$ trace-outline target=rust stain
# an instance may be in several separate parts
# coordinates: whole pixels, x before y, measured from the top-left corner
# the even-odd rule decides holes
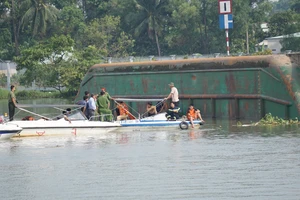
[[[197,78],[194,74],[192,77],[192,80],[196,80]]]
[[[220,84],[220,82],[217,78],[214,82],[213,88],[214,88],[215,91]]]
[[[207,94],[208,86],[208,81],[206,77],[205,79],[204,79],[200,82],[203,82],[201,84],[203,89],[203,93],[206,94]]]
[[[130,81],[130,85],[132,92],[134,89],[134,83],[131,79]]]
[[[291,80],[288,75],[285,75],[280,68],[281,67],[275,67],[275,68],[280,75],[289,94],[293,100],[295,102],[296,102],[297,107],[299,114],[300,112],[300,102],[295,101],[297,100],[296,95],[293,89],[293,87],[291,81]]]
[[[246,77],[245,80],[245,88],[248,92],[249,90],[250,82],[249,81]]]
[[[248,102],[245,102],[244,105],[244,110],[248,111],[249,110],[249,106]]]
[[[233,112],[234,114],[233,110],[233,107],[235,107],[231,104],[233,104],[231,100],[229,100],[228,103],[228,114],[230,118],[233,118]]]
[[[228,76],[226,76],[226,83],[227,89],[231,94],[236,93],[236,85],[234,77],[235,76],[231,73],[230,72]]]
[[[148,79],[144,79],[143,77],[142,81],[142,85],[144,93],[147,93],[148,91]]]

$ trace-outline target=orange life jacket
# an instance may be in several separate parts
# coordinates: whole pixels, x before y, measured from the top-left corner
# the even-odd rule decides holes
[[[126,104],[124,103],[120,104],[117,105],[119,106],[117,106],[119,110],[120,115],[127,115],[128,111],[128,108]]]
[[[187,115],[188,119],[192,118],[190,117],[197,118],[196,111],[194,108],[192,109],[188,109]]]
[[[119,110],[120,115],[129,115],[127,116],[131,119],[135,119],[135,118],[128,110],[128,106],[124,103],[120,103],[122,104],[118,104],[117,107]]]

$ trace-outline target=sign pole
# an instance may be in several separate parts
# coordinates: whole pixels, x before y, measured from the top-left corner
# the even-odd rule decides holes
[[[229,29],[232,29],[233,27],[232,7],[232,0],[218,0],[219,10],[219,23],[220,29],[225,29],[226,38],[226,42],[227,56],[231,55],[230,54],[229,39]]]
[[[229,40],[229,33],[228,29],[225,29],[226,39],[227,55],[228,57],[230,54]]]

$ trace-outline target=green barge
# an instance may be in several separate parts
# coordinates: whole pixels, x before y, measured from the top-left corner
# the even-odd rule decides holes
[[[184,114],[191,102],[201,110],[202,115],[206,118],[219,118],[253,120],[258,120],[263,117],[266,113],[272,113],[272,115],[287,119],[293,119],[300,116],[300,54],[289,54],[287,55],[249,56],[227,57],[186,59],[155,61],[109,63],[97,64],[91,67],[85,76],[82,82],[76,99],[81,99],[85,91],[92,93],[99,93],[101,87],[105,87],[112,97],[116,97],[142,99],[162,99],[170,93],[170,89],[168,83],[173,82],[179,91],[180,101],[180,106]],[[128,104],[132,108],[133,115],[135,112],[144,113],[146,107],[145,102],[132,102]]]

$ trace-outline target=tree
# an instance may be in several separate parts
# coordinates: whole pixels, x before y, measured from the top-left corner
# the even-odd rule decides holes
[[[45,35],[47,28],[47,24],[52,24],[56,21],[58,13],[58,9],[53,6],[46,3],[46,0],[25,0],[21,3],[21,7],[26,10],[25,14],[23,15],[21,23],[24,29],[28,24],[28,28],[32,31],[33,36],[36,36],[38,33],[41,38]]]
[[[200,53],[204,53],[204,51],[198,51],[204,49],[200,41],[201,41],[203,32],[202,33],[201,14],[199,11],[200,9],[200,3],[190,3],[186,1],[182,0],[177,0],[168,6],[171,13],[171,17],[170,22],[168,28],[168,32],[165,37],[168,44],[170,48],[172,48],[175,54],[179,54],[194,53],[198,52]]]
[[[51,37],[48,41],[38,44],[32,47],[21,50],[21,56],[15,58],[15,62],[17,63],[17,69],[19,70],[25,71],[23,75],[20,79],[21,85],[30,86],[34,82],[41,87],[51,87],[61,92],[66,89],[69,91],[77,91],[82,79],[90,67],[91,66],[101,61],[101,55],[99,50],[93,46],[90,46],[81,50],[77,50],[73,48],[74,44],[74,40],[72,40],[70,36],[61,35]]]
[[[95,46],[98,50],[102,52],[102,56],[108,56],[112,57],[121,56],[127,56],[128,52],[127,50],[133,47],[134,42],[129,35],[124,32],[120,29],[120,19],[121,18],[107,15],[105,17],[91,21],[86,27],[84,31],[80,37],[77,41],[77,45],[84,48],[90,46]]]
[[[278,36],[282,35],[295,33],[295,29],[293,27],[295,26],[295,22],[297,24],[299,23],[295,21],[295,16],[293,12],[289,10],[290,11],[285,11],[278,13],[275,14],[271,16],[268,24],[270,36],[275,37],[273,36]]]
[[[84,16],[81,10],[74,5],[70,5],[72,6],[67,6],[62,9],[58,16],[58,19],[54,26],[53,30],[52,28],[53,33],[60,35],[60,34],[69,35],[75,40],[79,38],[81,33],[82,35],[85,29],[86,29],[86,25],[84,21]]]
[[[247,53],[253,52],[255,48],[255,44],[256,44],[264,38],[257,38],[262,35],[263,35],[261,27],[260,27],[262,23],[267,21],[267,18],[272,9],[271,5],[268,1],[264,0],[237,0],[233,2],[234,24],[234,28],[231,32],[230,39],[231,37],[231,48],[232,52],[243,52]]]
[[[290,4],[291,6],[290,5],[291,10],[292,10],[297,13],[300,14],[300,0],[292,0]]]
[[[148,36],[151,40],[155,40],[158,56],[161,56],[161,52],[159,40],[159,36],[163,28],[165,17],[166,19],[165,7],[168,1],[166,0],[135,0],[135,7],[134,11],[129,14],[128,15],[126,19],[127,24],[132,27],[134,35],[137,37],[142,35],[147,34]]]
[[[72,54],[72,49],[74,42],[70,37],[61,35],[63,36],[54,37],[50,38],[49,41],[44,42],[36,45],[32,47],[21,50],[21,56],[15,58],[15,62],[17,63],[17,70],[25,70],[24,74],[20,81],[23,85],[29,85],[33,82],[40,86],[47,87],[51,87],[61,91],[64,86],[61,79],[61,74],[62,68],[61,63],[70,58],[70,54]]]

